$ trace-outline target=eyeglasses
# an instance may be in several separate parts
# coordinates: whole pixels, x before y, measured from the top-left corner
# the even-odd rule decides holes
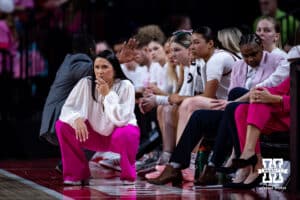
[[[187,30],[183,29],[182,30],[178,30],[172,33],[173,36],[178,36],[183,34],[187,34],[192,35],[193,31],[192,29]]]

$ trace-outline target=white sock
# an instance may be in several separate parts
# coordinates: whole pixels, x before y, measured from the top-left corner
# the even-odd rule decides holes
[[[197,153],[192,152],[191,155],[190,163],[189,168],[191,169],[195,169],[195,163],[197,155]]]
[[[173,168],[178,169],[182,166],[181,165],[180,163],[172,162],[170,164]]]
[[[208,166],[210,166],[215,167],[215,164],[214,163],[210,161],[208,164]]]

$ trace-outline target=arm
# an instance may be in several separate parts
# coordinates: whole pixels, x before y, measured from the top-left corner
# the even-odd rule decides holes
[[[217,110],[224,110],[227,105],[232,102],[249,102],[250,96],[250,92],[249,92],[244,95],[233,101],[230,101],[222,99],[215,99],[210,102],[210,109]]]
[[[59,118],[66,123],[70,124],[74,129],[75,127],[74,121],[79,118],[87,119],[87,108],[84,108],[88,106],[88,99],[90,96],[90,89],[88,86],[88,81],[90,81],[86,78],[83,78],[78,82],[72,90],[65,102],[62,108],[61,114]]]
[[[150,83],[148,88],[146,89],[148,89],[154,93],[154,94],[159,95],[164,95],[162,96],[169,95],[167,93],[158,88],[156,84]]]
[[[271,99],[263,100],[260,101],[270,101],[270,103],[278,103],[278,100],[282,105],[283,111],[285,112],[289,112],[290,108],[290,78],[286,78],[282,83],[277,86],[270,88],[266,89],[266,88],[259,89],[261,90],[259,95],[261,95],[263,99],[264,98],[267,98],[263,96],[265,96],[269,97],[268,96],[272,95]]]
[[[282,59],[278,62],[277,66],[278,66],[274,72],[268,78],[262,82],[256,85],[256,86],[261,87],[270,87],[278,85],[283,81],[289,76],[290,69],[290,65],[288,61],[286,59]]]
[[[250,102],[253,103],[264,103],[275,104],[279,104],[283,102],[283,97],[280,95],[275,94],[271,94],[266,88],[258,87],[260,88],[256,88],[251,92],[250,93]]]
[[[224,74],[226,73],[230,73],[232,69],[232,66],[234,62],[233,58],[228,53],[224,53],[223,52],[215,54],[207,61],[206,68],[206,82],[203,94],[201,95],[210,98],[215,98],[218,96],[217,91],[219,86],[223,79],[225,79]]]
[[[128,124],[129,120],[130,120],[133,113],[134,113],[135,101],[135,93],[133,85],[128,81],[123,80],[121,84],[122,84],[119,90],[119,94],[118,94],[114,91],[111,90],[104,98],[103,103],[104,107],[104,111],[109,118],[112,122],[114,124],[119,127]]]
[[[121,52],[117,52],[116,55],[120,63],[125,63],[133,61],[136,54],[134,51],[137,46],[137,43],[135,39],[130,38],[128,42],[124,42],[124,43],[120,51]]]
[[[82,142],[88,139],[88,133],[85,121],[87,118],[87,114],[89,101],[90,93],[89,94],[90,89],[88,86],[88,82],[89,80],[85,78],[86,79],[81,79],[75,87],[74,87],[66,100],[64,105],[60,116],[59,119],[69,124],[75,129],[76,139]]]
[[[176,93],[174,94],[169,95],[169,96],[168,100],[170,104],[178,104],[178,105],[185,99],[189,97],[192,97],[190,96],[180,96],[180,95]]]
[[[249,102],[250,94],[250,92],[247,92],[247,93],[240,97],[234,100],[236,102]]]
[[[288,93],[284,94],[273,94],[266,88],[256,88],[252,93],[250,98],[250,102],[253,103],[260,103],[277,104],[281,106],[282,106],[282,110],[285,112],[289,112],[290,110],[290,96]]]
[[[213,80],[207,81],[203,94],[199,95],[202,96],[210,98],[216,98],[216,92],[218,88],[219,84],[219,81],[215,79],[216,80]]]

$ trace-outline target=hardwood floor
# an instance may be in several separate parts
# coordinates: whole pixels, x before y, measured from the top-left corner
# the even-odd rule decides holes
[[[297,199],[296,196],[287,192],[283,192],[262,188],[258,188],[251,190],[235,190],[219,188],[194,188],[192,183],[185,183],[179,188],[168,185],[158,186],[150,184],[143,180],[138,179],[135,185],[128,186],[124,186],[121,182],[118,177],[114,177],[112,173],[109,179],[102,178],[90,179],[90,185],[85,187],[77,186],[65,187],[62,183],[62,175],[54,169],[59,159],[53,158],[48,159],[30,160],[6,160],[0,161],[0,199],[74,199],[78,200],[95,199],[111,199],[109,200],[119,199],[134,200],[139,199],[148,200],[189,199],[193,200],[200,199],[202,200],[207,199],[211,200],[228,199],[234,199],[239,200],[246,199],[250,200],[255,199]],[[108,177],[108,170],[104,176]]]

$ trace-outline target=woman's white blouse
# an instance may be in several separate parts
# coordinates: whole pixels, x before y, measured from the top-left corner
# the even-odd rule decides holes
[[[113,131],[115,127],[121,127],[129,124],[137,126],[136,118],[134,113],[135,99],[135,92],[134,87],[129,80],[122,80],[116,81],[111,90],[108,94],[104,97],[95,90],[95,96],[98,97],[96,102],[93,98],[91,93],[92,81],[90,77],[85,77],[78,82],[69,95],[62,109],[59,119],[64,122],[75,128],[74,123],[76,119],[81,118],[88,120],[94,130],[100,134],[106,136],[110,135]]]

